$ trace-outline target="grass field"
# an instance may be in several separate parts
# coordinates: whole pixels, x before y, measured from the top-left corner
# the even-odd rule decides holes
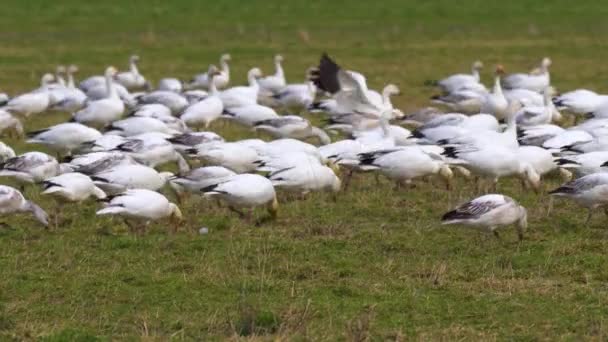
[[[420,182],[415,189],[396,191],[386,179],[378,185],[371,176],[359,176],[335,204],[327,194],[314,194],[303,200],[283,200],[278,221],[254,228],[209,203],[193,198],[183,208],[187,221],[178,235],[167,234],[167,227],[157,223],[146,236],[134,236],[118,221],[94,216],[97,203],[71,207],[60,229],[45,232],[28,217],[6,219],[15,229],[0,229],[0,339],[45,339],[49,341],[139,338],[217,340],[232,338],[339,340],[447,339],[604,340],[608,332],[608,234],[605,216],[597,214],[590,227],[582,227],[585,213],[568,202],[558,201],[552,217],[546,217],[547,196],[523,193],[516,181],[504,181],[500,189],[529,208],[530,228],[525,240],[517,244],[515,232],[507,231],[502,242],[470,230],[440,227],[439,218],[446,209],[473,196],[473,186],[461,178],[451,194],[436,182]],[[283,53],[288,79],[298,83],[324,50],[329,52],[340,64],[368,75],[369,85],[377,89],[390,82],[400,85],[403,94],[395,102],[404,112],[426,104],[434,91],[421,85],[424,81],[467,69],[473,60],[482,59],[487,65],[483,78],[489,83],[491,64],[504,63],[507,72],[527,70],[545,56],[553,58],[552,81],[560,91],[583,86],[607,93],[608,8],[600,2],[514,1],[491,4],[487,1],[278,1],[107,1],[89,2],[73,1],[3,1],[0,18],[0,90],[13,94],[36,87],[41,74],[61,63],[78,63],[81,75],[100,74],[108,63],[124,68],[129,54],[138,53],[142,58],[140,69],[152,81],[168,75],[186,78],[205,69],[224,52],[231,52],[233,80],[244,83],[246,70],[255,64],[270,72],[273,53]],[[26,122],[30,131],[65,120],[69,114],[44,114]],[[212,128],[231,140],[254,134],[238,127],[217,125]],[[26,194],[52,213],[56,204],[42,197],[34,186]],[[20,153],[38,147],[7,139]],[[545,181],[547,189],[558,185],[558,177]],[[210,234],[201,236],[197,232],[200,226],[209,226]]]

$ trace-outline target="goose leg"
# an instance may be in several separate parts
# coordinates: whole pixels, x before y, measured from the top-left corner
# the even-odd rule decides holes
[[[496,238],[500,241],[501,239],[499,232],[496,230],[492,230],[493,233]]]
[[[552,211],[554,203],[554,198],[555,197],[551,196],[549,198],[547,210],[546,217],[549,217]]]
[[[593,212],[593,209],[589,208],[588,214],[585,222],[585,226],[588,226],[591,220]]]
[[[343,190],[345,193],[348,189],[350,185],[351,180],[353,176],[353,170],[351,169],[350,171],[349,169],[344,177],[344,185]]]

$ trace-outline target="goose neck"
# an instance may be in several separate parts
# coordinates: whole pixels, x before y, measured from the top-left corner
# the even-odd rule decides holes
[[[116,98],[117,96],[117,92],[115,87],[113,83],[112,76],[110,73],[106,73],[105,78],[106,83],[107,97],[110,98]]]

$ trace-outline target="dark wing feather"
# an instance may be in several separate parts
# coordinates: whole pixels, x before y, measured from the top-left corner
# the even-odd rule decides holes
[[[318,88],[330,93],[334,94],[340,91],[340,84],[338,78],[338,73],[340,68],[325,52],[321,57],[318,69],[311,72],[309,78]]]

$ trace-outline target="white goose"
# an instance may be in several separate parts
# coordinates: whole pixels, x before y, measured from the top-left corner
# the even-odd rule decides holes
[[[183,192],[184,189],[189,192],[195,193],[199,193],[201,189],[214,185],[227,180],[237,174],[231,170],[220,166],[208,166],[194,169],[184,174],[170,178],[169,183],[171,187],[179,192]]]
[[[227,180],[201,189],[205,197],[213,198],[217,198],[227,203],[232,211],[237,212],[242,218],[247,216],[238,209],[242,208],[253,208],[266,205],[272,218],[276,218],[278,212],[279,206],[274,188],[271,181],[264,177],[254,174],[241,174],[231,177]]]
[[[10,158],[0,165],[0,176],[13,177],[21,183],[33,183],[40,182],[48,178],[58,175],[60,172],[60,166],[56,159],[42,152],[27,152],[16,157]]]
[[[601,207],[606,207],[608,204],[608,173],[602,173],[593,173],[564,184],[556,189],[549,192],[552,195],[569,198],[574,201],[579,205],[588,209],[588,215],[584,225],[586,225],[590,222],[594,209]]]
[[[93,141],[100,138],[103,135],[98,131],[96,129],[85,126],[79,123],[71,122],[54,125],[42,130],[27,133],[30,138],[26,141],[29,143],[41,144],[55,151],[61,155],[70,155],[76,149],[80,147],[83,143]]]
[[[82,155],[76,156],[67,163],[61,165],[65,168],[71,170],[71,172],[76,172],[88,175],[93,175],[110,169],[120,165],[133,165],[138,164],[134,159],[125,153],[114,151],[110,152],[105,151],[101,152],[94,152]]]
[[[561,118],[561,115],[557,111],[551,99],[551,93],[548,87],[543,92],[543,106],[525,106],[515,114],[517,124],[525,126],[533,126],[550,123],[556,118]]]
[[[444,214],[441,220],[443,224],[462,224],[490,231],[499,239],[498,228],[516,223],[519,241],[523,240],[523,235],[527,228],[527,212],[525,208],[517,203],[513,198],[500,194],[488,194],[474,199],[461,205],[455,209]]]
[[[283,116],[273,119],[263,120],[256,122],[254,128],[268,133],[278,138],[284,138],[305,139],[311,137],[317,137],[322,145],[331,143],[330,137],[321,129],[312,125],[309,121],[299,116],[289,115],[287,116]]]
[[[170,91],[178,93],[182,92],[183,88],[183,84],[182,83],[179,79],[175,78],[162,78],[159,82],[158,86],[158,90]]]
[[[548,69],[551,64],[551,60],[545,56],[541,62],[539,73],[529,74],[520,73],[516,74],[512,74],[504,77],[502,81],[503,85],[506,89],[514,89],[521,88],[535,91],[540,93],[546,88],[550,86],[550,77]]]
[[[228,54],[223,54],[220,58],[220,65],[221,69],[219,74],[215,78],[215,84],[218,89],[222,89],[226,87],[230,80],[230,74],[228,62],[231,60],[231,56]],[[210,86],[208,74],[207,72],[197,75],[193,78],[187,88],[193,89],[198,88],[208,89]]]
[[[509,104],[502,91],[501,82],[501,77],[504,73],[503,67],[500,65],[496,66],[495,79],[494,87],[492,92],[487,94],[480,108],[480,113],[489,113],[494,115],[498,120],[504,119],[507,115],[507,109]]]
[[[274,58],[275,74],[260,78],[257,81],[259,85],[262,90],[271,94],[275,94],[282,90],[285,87],[286,83],[284,72],[281,64],[284,58],[280,55],[276,55]]]
[[[120,72],[115,75],[115,80],[129,90],[138,89],[146,87],[150,87],[144,76],[140,74],[137,65],[140,57],[136,55],[132,55],[129,60],[129,64],[130,70],[127,72]]]
[[[152,92],[143,94],[137,97],[138,104],[161,104],[169,108],[174,116],[176,115],[184,110],[189,104],[188,100],[180,94],[171,91],[161,90],[157,90]]]
[[[114,134],[128,137],[145,133],[154,132],[169,134],[175,134],[179,132],[171,128],[161,120],[150,117],[142,117],[137,116],[124,119],[123,120],[115,121],[110,125],[106,127],[107,131],[107,134]]]
[[[178,227],[178,222],[182,220],[182,214],[178,206],[168,201],[166,197],[154,191],[143,189],[131,189],[110,198],[104,209],[97,211],[96,215],[115,215],[124,217],[127,225],[132,229],[136,229],[140,230],[144,228],[135,226],[131,221],[142,221],[146,224],[150,221],[158,220],[166,218],[171,218],[176,221],[173,226],[174,233]]]
[[[42,182],[44,191],[41,193],[44,195],[52,195],[71,202],[80,202],[92,197],[99,199],[105,198],[106,194],[99,188],[98,188],[90,178],[84,174],[72,172],[73,173],[66,173],[53,177],[47,179]]]
[[[276,119],[280,117],[275,110],[269,107],[261,105],[255,104],[243,106],[228,108],[224,108],[222,117],[237,122],[242,125],[250,127],[256,123],[265,120]]]
[[[50,95],[52,104],[50,108],[52,110],[63,112],[75,112],[83,108],[87,100],[87,95],[81,90],[75,87],[75,84],[73,74],[79,71],[77,65],[71,65],[66,69],[68,78],[66,87],[52,91]]]
[[[16,189],[9,186],[0,185],[0,215],[14,215],[15,213],[26,212],[31,212],[38,221],[46,227],[48,224],[48,216],[44,210],[34,203],[25,199],[23,195]]]
[[[572,155],[565,155],[555,160],[556,163],[561,167],[574,172],[577,177],[580,177],[595,173],[604,172],[608,172],[608,169],[605,164],[608,160],[608,151],[597,151]]]
[[[147,104],[141,105],[134,109],[128,116],[138,116],[158,118],[172,116],[171,109],[166,106],[162,104],[156,103],[151,104]]]
[[[480,61],[475,61],[472,65],[471,70],[471,74],[458,74],[452,75],[437,82],[437,86],[445,93],[451,93],[458,90],[462,90],[464,88],[468,88],[472,85],[479,84],[480,80],[480,71],[483,67],[483,63]]]
[[[4,162],[8,159],[15,157],[16,155],[14,151],[11,147],[6,144],[2,142],[0,142],[0,162]]]
[[[488,93],[487,91],[482,91],[467,89],[461,89],[446,95],[436,95],[431,97],[431,103],[438,104],[445,106],[451,110],[457,112],[471,114],[479,113]]]
[[[167,141],[163,135],[159,135],[154,132],[143,134],[129,138],[123,143],[117,146],[114,150],[126,153],[139,162],[152,168],[172,162],[176,162],[181,173],[191,170],[188,164],[182,156],[174,147],[171,142]]]
[[[125,109],[125,105],[118,95],[116,88],[112,80],[113,74],[114,76],[117,70],[113,67],[108,67],[105,72],[105,77],[107,97],[98,100],[87,102],[85,108],[75,113],[72,120],[85,124],[100,127],[107,125],[112,122],[119,119],[122,116]]]
[[[46,74],[42,77],[41,84],[41,88],[35,91],[19,95],[9,100],[2,109],[10,113],[28,117],[31,115],[41,113],[47,110],[50,104],[50,98],[49,93],[47,90],[47,86],[54,78],[51,74]]]
[[[169,172],[159,172],[147,166],[136,164],[121,164],[91,176],[93,182],[108,194],[114,194],[122,192],[128,189],[146,189],[154,191],[161,189],[173,174]]]
[[[240,86],[229,88],[221,92],[219,95],[223,103],[225,108],[239,107],[251,105],[255,105],[257,102],[259,87],[257,80],[262,74],[259,68],[252,68],[247,75],[249,86]]]
[[[267,176],[275,187],[284,188],[291,192],[307,193],[311,191],[330,191],[336,193],[340,191],[341,187],[341,182],[332,169],[326,166],[316,163],[309,163],[305,164],[300,164],[296,166],[282,169],[272,172]]]
[[[6,132],[9,136],[13,134],[18,137],[22,137],[24,133],[24,129],[22,124],[20,120],[8,112],[0,109],[0,133]]]
[[[180,118],[190,127],[203,127],[208,128],[212,122],[221,117],[224,109],[223,103],[219,96],[215,83],[215,78],[219,73],[217,67],[211,65],[208,72],[210,81],[209,90],[209,96],[204,99],[189,106],[180,114]]]
[[[608,95],[601,95],[586,89],[579,89],[564,93],[558,96],[553,99],[554,104],[561,110],[566,110],[573,113],[578,114],[594,113],[595,112],[606,104],[608,104]]]
[[[238,143],[232,142],[234,143],[217,143],[197,146],[187,152],[204,161],[210,165],[222,166],[231,170],[237,173],[242,173],[254,171],[256,167],[255,161],[259,158],[258,154],[255,149]]]
[[[195,147],[195,146],[210,143],[220,143],[225,142],[223,138],[217,134],[213,132],[190,132],[188,133],[180,134],[167,139],[166,140],[172,143],[176,149],[181,153],[183,153],[188,149]]]
[[[281,106],[287,109],[293,109],[300,111],[307,109],[313,104],[316,93],[316,87],[313,82],[307,80],[303,83],[299,84],[289,84],[284,87],[278,92],[272,96],[275,100],[279,102]],[[306,74],[307,76],[310,72],[310,69]]]

